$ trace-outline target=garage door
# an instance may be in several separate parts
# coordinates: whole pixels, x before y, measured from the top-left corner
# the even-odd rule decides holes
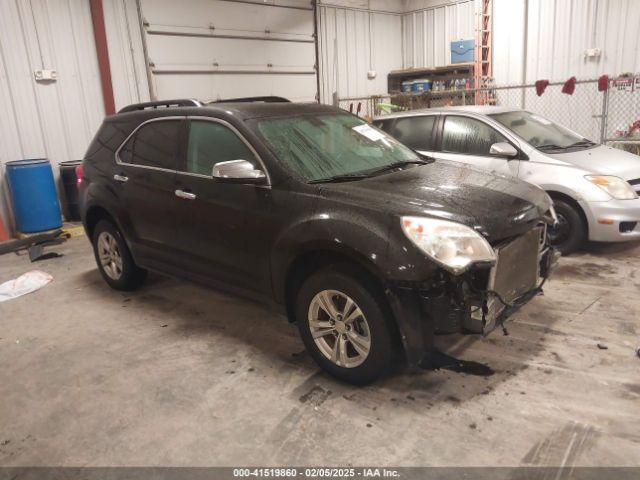
[[[272,0],[262,2],[219,0],[192,0],[185,2],[170,0],[142,0],[142,9],[150,70],[157,98],[197,98],[201,100],[215,100],[245,96],[278,95],[297,101],[313,101],[317,94],[316,53],[314,34],[314,13],[310,0]]]

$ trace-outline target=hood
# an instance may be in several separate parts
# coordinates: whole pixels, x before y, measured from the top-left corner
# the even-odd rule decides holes
[[[576,166],[584,170],[604,175],[612,175],[617,176],[626,180],[640,179],[640,157],[631,153],[621,150],[602,145],[592,148],[562,153],[545,153],[545,155],[555,160]]]
[[[408,168],[396,172],[351,182],[321,185],[329,198],[358,203],[363,206],[399,216],[406,215],[432,217],[455,221],[470,226],[483,234],[492,243],[524,232],[540,221],[550,208],[550,199],[542,189],[517,179],[491,174],[461,163],[438,160],[430,164]]]

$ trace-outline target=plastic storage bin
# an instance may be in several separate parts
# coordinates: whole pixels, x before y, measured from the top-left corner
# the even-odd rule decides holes
[[[418,80],[414,80],[414,84],[416,87],[416,92],[421,92],[430,90],[432,86],[432,81],[428,79],[416,79]]]
[[[402,84],[402,89],[403,93],[412,93],[413,81],[403,81]]]

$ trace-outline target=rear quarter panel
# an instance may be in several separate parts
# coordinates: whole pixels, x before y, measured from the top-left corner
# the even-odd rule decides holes
[[[132,119],[127,119],[119,121],[112,117],[105,119],[88,148],[83,160],[84,172],[84,179],[81,185],[80,198],[82,220],[86,228],[86,215],[91,208],[99,206],[109,212],[126,236],[130,231],[130,226],[126,212],[123,208],[114,187],[113,176],[116,170],[115,153],[122,143],[140,122]]]

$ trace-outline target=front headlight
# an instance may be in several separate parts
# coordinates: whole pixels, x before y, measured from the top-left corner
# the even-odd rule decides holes
[[[475,262],[494,262],[496,258],[493,249],[485,239],[473,229],[459,223],[444,220],[407,216],[401,218],[402,229],[409,239],[426,254],[447,269],[456,274],[462,273],[471,264]]]
[[[612,176],[592,175],[588,175],[584,177],[592,183],[608,193],[612,197],[617,200],[634,199],[638,198],[637,194],[632,188],[629,183],[618,177]]]

